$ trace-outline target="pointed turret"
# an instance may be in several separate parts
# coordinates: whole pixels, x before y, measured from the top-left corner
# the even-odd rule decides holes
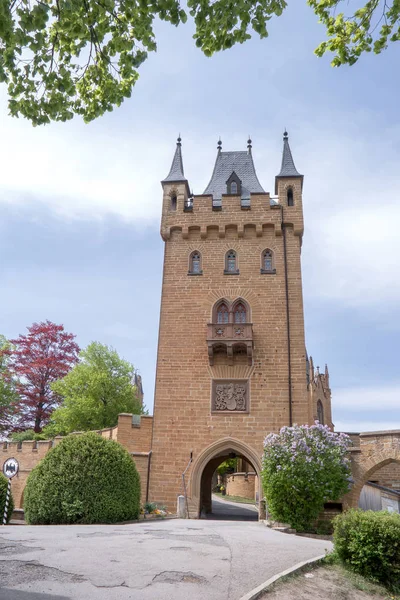
[[[329,372],[327,364],[325,364],[325,380],[326,386],[329,390],[330,386],[329,377]]]
[[[301,179],[301,188],[303,184],[303,176],[297,170],[295,166],[290,147],[288,137],[287,131],[285,131],[283,138],[284,145],[283,146],[282,160],[280,173],[276,176],[275,181],[275,193],[278,194],[278,181],[281,179],[289,179],[297,178]]]
[[[161,183],[174,182],[188,182],[184,174],[181,145],[181,139],[180,134],[177,139],[177,143],[175,152],[171,167],[168,176]]]

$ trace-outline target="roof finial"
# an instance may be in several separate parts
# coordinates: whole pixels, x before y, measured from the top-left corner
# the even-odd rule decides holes
[[[222,143],[220,135],[219,138],[217,146],[218,151],[221,151],[222,149]]]
[[[181,134],[179,132],[177,140],[177,145],[180,146],[181,146],[181,140],[182,142],[181,138]]]
[[[248,141],[247,139],[247,144],[248,152],[251,153],[252,146],[252,142],[250,134],[249,133]]]
[[[288,140],[288,133],[286,127],[285,128],[283,136],[283,140],[285,140],[283,141]]]

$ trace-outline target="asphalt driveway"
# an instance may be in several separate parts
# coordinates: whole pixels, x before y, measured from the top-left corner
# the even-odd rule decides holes
[[[191,520],[172,519],[125,525],[62,526],[8,526],[0,528],[0,599],[5,600],[162,600],[238,600],[241,596],[273,575],[299,562],[322,554],[332,546],[329,542],[294,536],[270,530],[258,522]]]
[[[230,502],[228,497],[225,499],[220,499],[218,496],[212,495],[212,513],[206,516],[207,519],[227,520],[248,521],[258,521],[258,510],[254,505],[234,502]]]

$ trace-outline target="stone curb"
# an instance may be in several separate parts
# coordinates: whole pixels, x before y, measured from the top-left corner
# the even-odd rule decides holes
[[[290,568],[272,577],[240,598],[239,600],[257,600],[263,592],[267,591],[268,587],[280,579],[286,576],[294,573],[300,570],[305,566],[318,562],[325,558],[326,554],[301,562]]]

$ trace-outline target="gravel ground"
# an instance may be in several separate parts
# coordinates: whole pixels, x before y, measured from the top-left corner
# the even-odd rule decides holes
[[[307,572],[292,576],[274,585],[269,591],[264,593],[260,598],[263,600],[372,600],[384,600],[393,599],[398,600],[398,596],[391,595],[380,586],[375,585],[366,581],[362,578],[346,571],[340,567],[336,566],[322,566],[313,569]]]

